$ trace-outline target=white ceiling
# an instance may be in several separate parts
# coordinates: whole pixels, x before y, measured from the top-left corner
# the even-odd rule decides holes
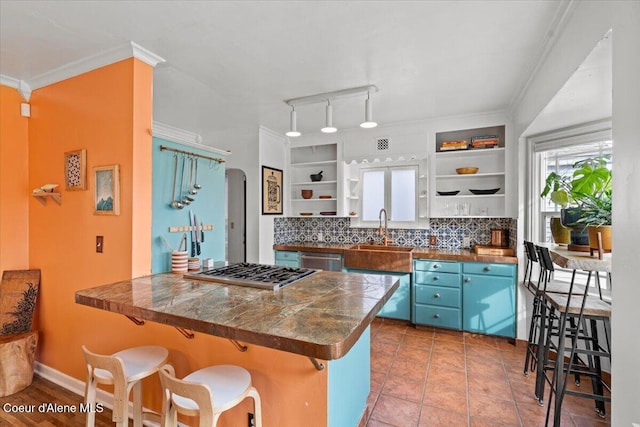
[[[568,2],[564,1],[164,1],[0,1],[0,74],[27,82],[64,65],[132,41],[166,59],[154,69],[154,120],[203,135],[205,143],[231,149],[213,138],[219,133],[255,132],[260,124],[283,134],[287,129],[289,108],[282,100],[374,83],[380,90],[374,98],[374,118],[381,124],[444,116],[508,110],[523,88],[541,56],[559,18]],[[334,124],[339,128],[354,128],[363,120],[364,102],[358,97],[334,101]],[[319,104],[298,108],[298,128],[303,132],[317,132],[324,120],[324,106]]]

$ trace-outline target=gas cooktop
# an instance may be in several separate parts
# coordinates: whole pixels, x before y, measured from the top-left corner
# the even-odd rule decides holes
[[[284,286],[291,284],[316,272],[317,270],[305,268],[299,268],[250,263],[240,263],[227,266],[216,268],[195,273],[188,273],[182,277],[187,278],[236,285],[253,287],[267,289],[277,290]]]

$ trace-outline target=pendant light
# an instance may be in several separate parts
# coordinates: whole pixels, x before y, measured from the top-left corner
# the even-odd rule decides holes
[[[335,133],[337,130],[337,128],[333,126],[332,121],[332,108],[331,101],[327,99],[326,114],[326,122],[325,127],[321,128],[321,132],[326,133]]]
[[[290,114],[290,130],[284,134],[287,136],[290,137],[297,137],[301,136],[301,134],[297,129],[297,115],[295,110],[295,106],[292,105],[292,110]]]
[[[377,122],[373,121],[372,114],[372,102],[370,98],[370,93],[371,92],[367,91],[367,98],[365,101],[365,121],[359,125],[361,126],[359,127],[366,128],[373,128],[377,126]]]

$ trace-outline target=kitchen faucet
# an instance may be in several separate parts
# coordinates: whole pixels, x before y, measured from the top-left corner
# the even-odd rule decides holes
[[[386,210],[387,209],[382,208],[379,213],[379,226],[378,235],[383,235],[383,245],[387,247],[388,243],[393,242],[393,239],[388,239],[388,216]],[[382,216],[383,212],[385,217],[384,224],[384,232],[383,234],[382,223]]]

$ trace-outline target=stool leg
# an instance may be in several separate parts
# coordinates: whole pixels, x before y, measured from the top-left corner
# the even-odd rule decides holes
[[[529,331],[527,349],[525,359],[524,370],[523,372],[524,376],[528,376],[529,367],[530,363],[531,355],[535,347],[534,342],[535,344],[536,338],[535,333],[538,328],[536,323],[539,318],[539,297],[534,295],[532,314]],[[531,366],[533,366],[533,362],[531,362]]]
[[[602,374],[600,356],[594,354],[594,370],[596,375],[592,382],[593,390],[594,394],[601,396],[603,396]],[[598,341],[597,325],[595,319],[590,319],[593,342],[593,349],[596,351],[600,351],[600,346]],[[597,399],[595,402],[595,411],[602,417],[606,416],[605,402]]]
[[[96,391],[96,381],[93,375],[89,374],[87,380],[85,391],[85,403],[89,409],[87,413],[86,420],[86,427],[94,427],[95,423],[95,413]]]
[[[133,419],[134,427],[142,427],[143,414],[142,407],[142,396],[141,381],[136,381],[133,385]]]
[[[248,394],[248,396],[252,397],[254,401],[254,419],[256,427],[262,427],[261,403],[261,399],[255,387],[251,387],[251,389]]]

